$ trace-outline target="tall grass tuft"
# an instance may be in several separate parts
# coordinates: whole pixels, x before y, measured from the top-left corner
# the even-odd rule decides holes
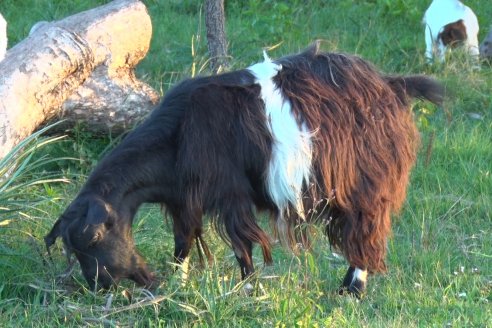
[[[42,259],[35,254],[42,254],[34,232],[41,222],[40,218],[51,216],[45,209],[46,204],[56,202],[57,198],[53,190],[53,184],[68,183],[68,179],[58,172],[50,172],[46,167],[55,162],[59,163],[70,158],[53,157],[47,152],[47,148],[60,142],[65,136],[45,137],[41,136],[56,124],[45,127],[20,142],[4,157],[0,159],[0,268],[0,301],[2,297],[2,292],[8,294],[13,286],[7,287],[9,277],[20,278],[16,275],[26,267],[33,268],[35,262],[41,269],[43,266]],[[19,288],[21,280],[17,280],[18,285],[13,288]]]
[[[34,199],[28,196],[31,194],[26,192],[30,188],[41,185],[45,186],[50,183],[68,183],[67,178],[59,177],[59,173],[48,172],[43,170],[43,167],[53,162],[58,162],[67,158],[50,158],[48,154],[42,154],[43,148],[64,138],[64,136],[41,138],[43,134],[55,125],[50,125],[36,132],[25,139],[18,144],[4,157],[0,159],[0,226],[9,225],[11,218],[27,215],[23,213],[25,209],[37,209],[40,202],[47,201],[51,201],[52,197],[39,195]]]

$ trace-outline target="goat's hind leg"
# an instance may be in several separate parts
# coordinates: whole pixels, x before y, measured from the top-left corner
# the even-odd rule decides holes
[[[246,279],[254,273],[254,267],[252,259],[252,242],[246,240],[242,242],[243,246],[241,251],[237,244],[233,247],[236,259],[240,267],[242,281]]]
[[[244,240],[242,243],[242,251],[238,246],[237,242],[233,247],[236,259],[239,265],[241,274],[241,279],[244,281],[249,277],[253,275],[255,270],[252,258],[252,246],[253,246],[252,242],[248,240]],[[244,286],[244,292],[248,295],[252,295],[254,291],[254,287],[250,282],[246,282]]]
[[[378,231],[373,227],[379,224],[378,220],[379,218],[372,213],[333,211],[334,219],[327,227],[328,236],[335,239],[349,263],[349,267],[338,291],[340,295],[345,294],[349,294],[360,298],[366,290],[368,272],[373,272],[384,269],[385,242],[387,233],[385,225]]]
[[[367,279],[367,270],[360,269],[353,266],[350,266],[347,271],[341,285],[339,289],[339,294],[342,295],[346,292],[360,298],[366,289]]]

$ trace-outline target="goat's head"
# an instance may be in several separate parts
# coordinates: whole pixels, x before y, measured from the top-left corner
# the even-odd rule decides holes
[[[108,289],[111,285],[116,284],[123,278],[129,278],[141,285],[149,286],[153,279],[142,257],[136,250],[131,232],[131,217],[124,213],[120,213],[112,208],[109,204],[99,197],[79,195],[70,205],[56,222],[50,232],[45,238],[47,248],[54,244],[57,237],[61,237],[68,253],[74,253],[79,262],[84,276],[92,290],[101,288]]]

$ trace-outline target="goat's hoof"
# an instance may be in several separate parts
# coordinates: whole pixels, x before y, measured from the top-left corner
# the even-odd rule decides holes
[[[362,298],[366,289],[366,283],[360,280],[356,279],[348,286],[344,286],[342,285],[338,290],[338,294],[341,295],[347,295],[354,296],[358,299]]]
[[[339,288],[338,293],[340,295],[348,294],[354,296],[358,299],[361,299],[365,291],[366,287],[366,271],[354,268],[355,267],[349,267],[342,283],[342,286]]]
[[[248,283],[245,283],[243,287],[242,287],[244,295],[250,297],[248,296],[253,296],[254,292],[255,292],[255,288],[251,283],[247,282]]]
[[[242,286],[241,290],[241,294],[246,296],[248,297],[252,296],[256,296],[260,294],[264,295],[267,293],[266,292],[263,286],[260,282],[256,281],[253,285],[251,282],[247,282]]]

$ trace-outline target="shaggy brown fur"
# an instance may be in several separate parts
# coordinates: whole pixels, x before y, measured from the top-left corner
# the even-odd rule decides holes
[[[314,142],[314,164],[316,183],[310,187],[306,196],[310,205],[318,203],[315,217],[326,220],[326,231],[331,243],[342,251],[352,266],[366,269],[370,272],[385,271],[386,240],[390,230],[390,214],[399,210],[405,198],[410,170],[415,161],[419,138],[409,106],[409,97],[426,95],[432,100],[440,102],[440,90],[436,90],[435,83],[420,76],[407,78],[382,76],[369,64],[358,57],[332,53],[319,53],[315,47],[303,54],[281,59],[282,69],[275,81],[290,101],[299,119],[305,121],[311,131],[315,131]],[[329,200],[329,209],[320,212],[320,208],[327,205],[323,200]]]

